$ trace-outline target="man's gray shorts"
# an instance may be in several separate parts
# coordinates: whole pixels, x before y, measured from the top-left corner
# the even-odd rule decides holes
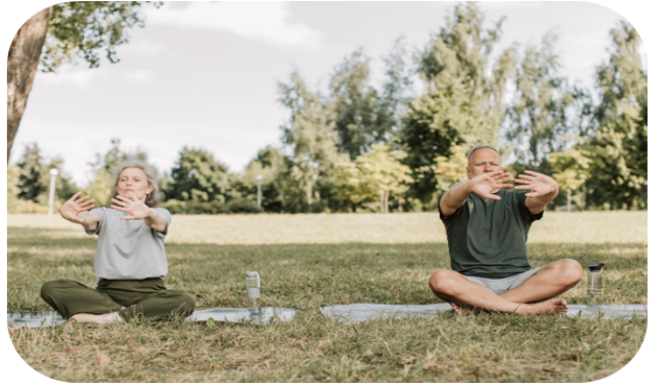
[[[463,276],[470,281],[481,285],[489,289],[498,295],[511,290],[522,284],[527,279],[535,274],[541,267],[518,274],[504,278],[498,279],[494,279],[472,276]]]

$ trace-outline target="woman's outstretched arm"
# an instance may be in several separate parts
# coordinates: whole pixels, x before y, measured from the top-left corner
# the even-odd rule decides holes
[[[80,198],[81,192],[76,192],[69,200],[64,203],[60,209],[60,213],[63,218],[71,222],[81,224],[85,230],[90,231],[96,230],[100,219],[96,214],[89,212],[94,206],[94,200],[87,196]]]

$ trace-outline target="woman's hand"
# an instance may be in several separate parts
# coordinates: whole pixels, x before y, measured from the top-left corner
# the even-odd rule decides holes
[[[85,223],[83,218],[79,217],[80,213],[88,211],[94,207],[94,200],[87,196],[82,197],[84,198],[77,199],[81,194],[81,192],[77,192],[67,201],[61,206],[60,211],[61,216],[65,219],[74,223],[84,224]]]
[[[118,195],[111,199],[112,204],[110,208],[120,211],[130,214],[130,215],[121,217],[124,220],[134,220],[145,219],[154,215],[154,211],[143,202],[136,197],[131,191],[127,191],[128,197]]]

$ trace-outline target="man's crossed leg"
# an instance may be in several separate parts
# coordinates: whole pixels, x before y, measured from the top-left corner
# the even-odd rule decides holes
[[[554,297],[570,289],[581,281],[583,273],[581,265],[575,261],[566,259],[558,261],[542,267],[520,284],[505,292],[495,291],[479,283],[472,281],[458,272],[446,269],[437,271],[430,277],[429,284],[435,295],[442,299],[451,303],[456,312],[460,312],[465,308],[473,308],[500,312],[530,314],[553,313],[564,313],[568,311],[568,306],[565,300]]]

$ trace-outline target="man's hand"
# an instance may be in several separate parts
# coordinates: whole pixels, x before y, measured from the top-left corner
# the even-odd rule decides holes
[[[132,192],[128,191],[129,197],[118,195],[111,199],[112,204],[110,208],[130,214],[129,216],[124,216],[120,219],[127,220],[131,220],[144,219],[153,215],[153,210],[135,196]]]
[[[80,213],[88,211],[94,207],[94,200],[87,196],[82,197],[84,198],[77,199],[81,194],[81,192],[76,192],[69,200],[64,203],[60,209],[60,213],[63,218],[74,223],[84,224],[84,219],[78,216]]]
[[[485,198],[495,200],[501,200],[499,196],[492,193],[502,189],[506,189],[513,188],[513,185],[507,183],[515,180],[510,177],[510,173],[506,172],[491,172],[489,173],[484,173],[475,177],[470,180],[470,185],[471,191]]]
[[[528,197],[538,197],[558,192],[558,184],[554,179],[546,175],[528,170],[525,170],[526,175],[521,173],[515,181],[516,183],[520,184],[513,189],[518,190],[532,190],[524,195]],[[553,197],[551,197],[550,202]]]
[[[525,203],[530,212],[535,216],[545,210],[547,204],[558,195],[559,188],[557,182],[552,178],[546,175],[528,170],[525,170],[526,175],[523,174],[519,175],[515,182],[521,184],[515,187],[516,190],[531,190],[531,192],[525,194],[526,198]]]

